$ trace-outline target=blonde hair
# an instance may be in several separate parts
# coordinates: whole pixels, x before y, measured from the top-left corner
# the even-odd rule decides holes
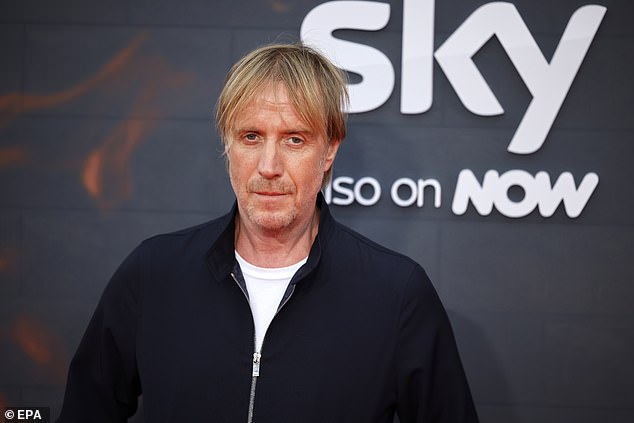
[[[343,141],[346,134],[346,112],[349,102],[345,74],[331,63],[326,57],[312,48],[301,43],[294,44],[272,44],[261,47],[246,55],[233,66],[227,76],[216,106],[216,123],[226,150],[231,146],[232,139],[231,134],[238,114],[261,88],[270,82],[280,82],[284,85],[296,112],[312,129],[325,135],[327,142]],[[324,175],[322,186],[327,184],[331,176],[332,166]]]

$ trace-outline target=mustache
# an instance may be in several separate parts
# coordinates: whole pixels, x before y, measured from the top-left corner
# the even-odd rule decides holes
[[[295,186],[289,183],[279,180],[275,180],[253,179],[247,185],[247,190],[250,192],[271,192],[285,194],[291,194],[295,192]]]

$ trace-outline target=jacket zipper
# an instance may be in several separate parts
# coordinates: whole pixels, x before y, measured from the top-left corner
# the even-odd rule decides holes
[[[266,334],[265,332],[262,342],[262,347],[259,352],[257,351],[253,352],[252,365],[252,376],[249,400],[247,423],[252,423],[253,421],[254,404],[256,391],[257,379],[260,374],[260,368],[261,352],[266,338]],[[294,291],[294,286],[292,286],[291,291],[283,303],[281,303],[273,317],[274,318],[289,300]],[[248,303],[250,304],[248,295],[238,281],[234,273],[232,271],[231,276],[243,293]],[[256,346],[255,327],[255,321],[254,324],[254,351]],[[252,318],[253,320],[253,313]]]
[[[253,352],[252,377],[249,402],[247,423],[252,423],[253,419],[254,404],[255,396],[257,381],[257,377],[259,376],[260,364],[261,353],[257,352]]]

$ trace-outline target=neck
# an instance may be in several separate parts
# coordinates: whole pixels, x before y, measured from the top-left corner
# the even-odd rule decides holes
[[[295,264],[307,257],[318,232],[319,220],[319,213],[316,207],[315,212],[307,222],[278,230],[267,230],[253,225],[246,219],[241,219],[239,213],[236,215],[235,234],[235,247],[241,257],[255,266],[269,268],[285,267]]]

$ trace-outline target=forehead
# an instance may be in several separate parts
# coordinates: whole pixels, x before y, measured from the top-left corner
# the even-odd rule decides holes
[[[241,123],[252,120],[258,116],[268,113],[277,113],[282,116],[287,120],[292,120],[316,132],[321,132],[325,129],[323,123],[314,117],[314,113],[315,105],[310,105],[302,98],[301,94],[292,95],[289,91],[284,83],[280,81],[269,81],[262,84],[254,90],[252,94],[246,99],[242,103],[238,108],[232,125],[234,130],[240,129]]]

